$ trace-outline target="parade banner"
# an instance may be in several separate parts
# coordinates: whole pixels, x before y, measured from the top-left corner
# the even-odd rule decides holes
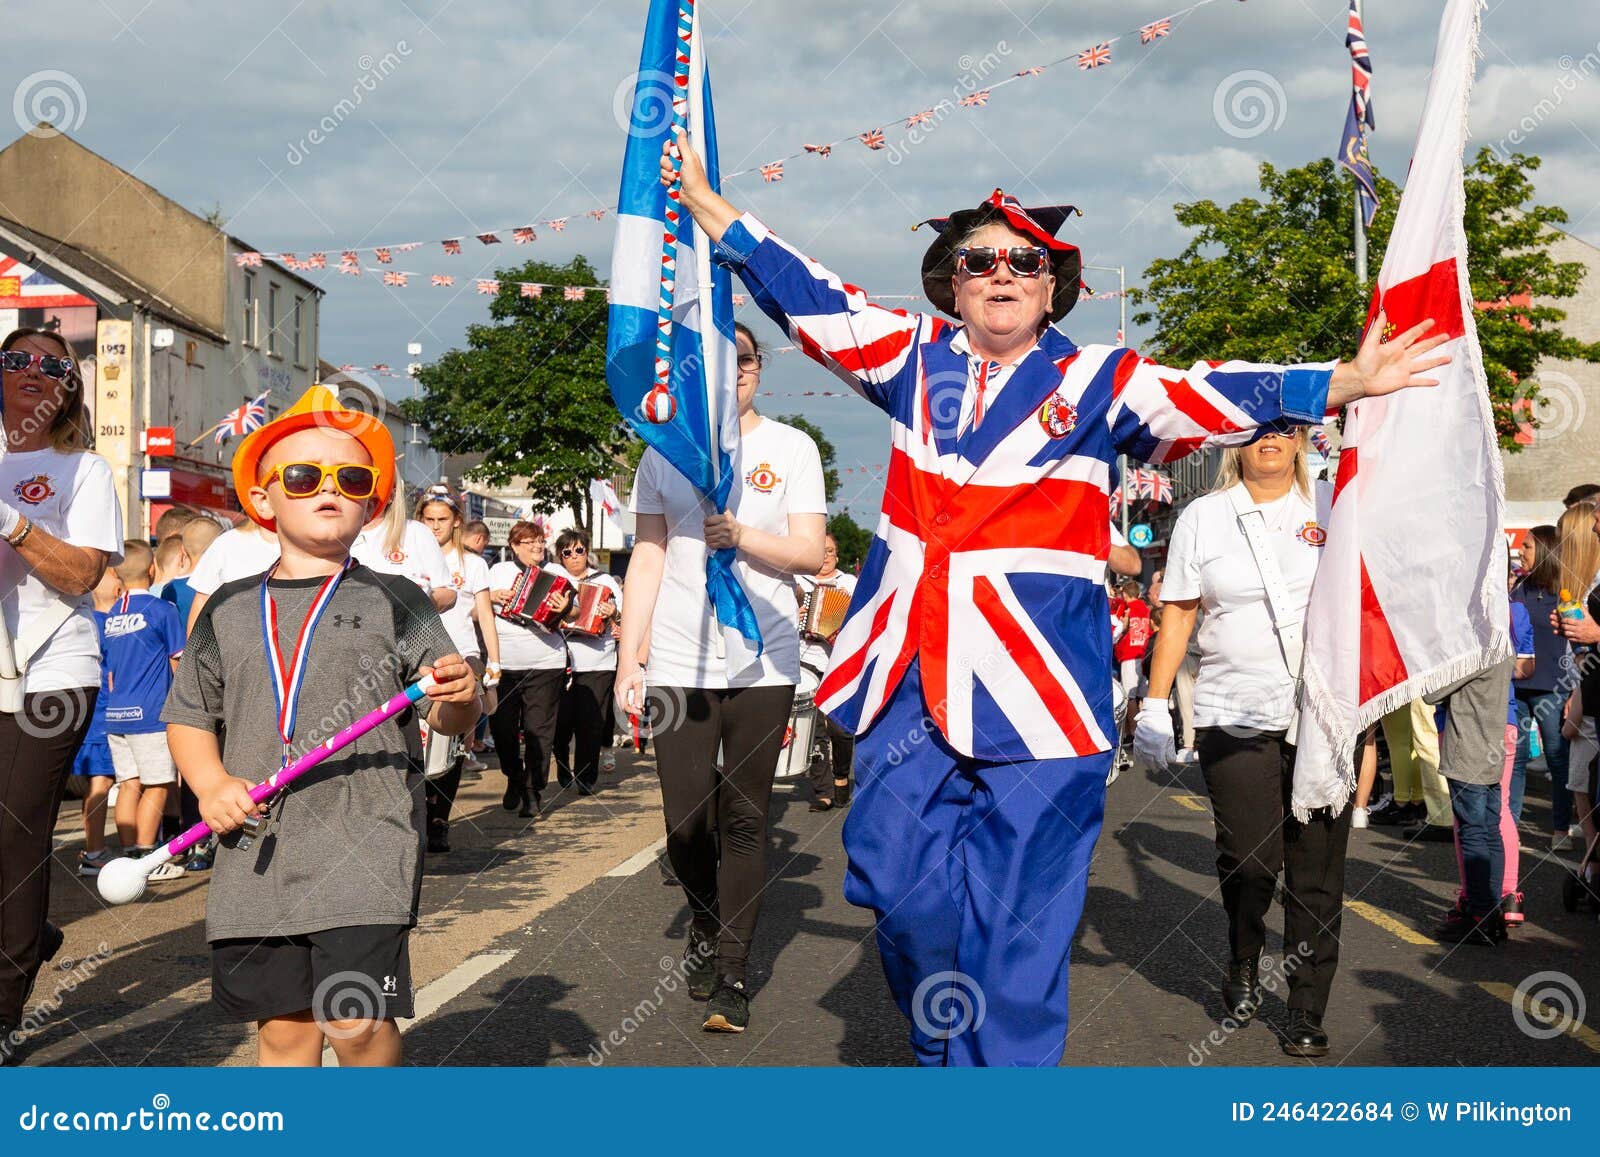
[[[1510,654],[1505,548],[1503,471],[1474,320],[1467,266],[1462,159],[1482,0],[1451,0],[1445,12],[1411,168],[1369,312],[1369,327],[1383,315],[1386,335],[1401,333],[1429,318],[1449,340],[1436,351],[1452,360],[1435,372],[1440,384],[1362,400],[1347,409],[1327,542],[1306,615],[1306,660],[1293,805],[1300,818],[1321,807],[1342,808],[1354,788],[1353,750],[1363,730],[1395,708],[1475,673]]]
[[[711,86],[695,24],[693,0],[651,0],[634,96],[619,199],[608,325],[606,372],[615,403],[639,435],[707,498],[708,512],[725,512],[732,483],[730,456],[739,440],[731,278],[727,270],[710,262],[711,242],[680,207],[677,182],[668,190],[659,180],[663,144],[686,128],[714,189],[720,186]],[[724,635],[730,672],[742,669],[762,648],[756,614],[733,571],[736,552],[731,548],[711,553],[707,561],[707,590]]]

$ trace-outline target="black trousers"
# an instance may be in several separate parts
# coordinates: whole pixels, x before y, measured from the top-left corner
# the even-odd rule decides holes
[[[1196,747],[1215,816],[1218,878],[1228,920],[1230,955],[1234,960],[1255,958],[1265,946],[1265,921],[1274,897],[1277,875],[1283,871],[1285,891],[1284,970],[1288,978],[1288,1007],[1323,1014],[1338,964],[1350,807],[1336,818],[1316,817],[1304,825],[1294,820],[1290,808],[1294,751],[1281,732],[1249,732],[1218,728],[1196,729]]]
[[[524,785],[534,792],[542,792],[547,785],[549,764],[553,750],[560,700],[566,677],[564,668],[503,670],[498,703],[490,724],[502,771],[513,784]]]
[[[582,789],[592,789],[598,781],[600,752],[611,741],[613,729],[612,694],[616,674],[613,670],[574,672],[569,686],[562,697],[555,740],[556,769],[560,784],[566,787],[574,778]]]
[[[814,741],[813,756],[808,765],[808,778],[814,798],[831,800],[836,793],[835,779],[851,780],[856,739],[850,732],[819,712],[818,720],[825,732]]]
[[[91,721],[98,688],[86,688],[26,694],[21,714],[0,714],[0,1021],[14,1026],[21,1021],[24,1005],[40,967],[43,936],[48,915],[51,873],[52,832],[70,768]]]
[[[650,686],[648,707],[662,791],[669,861],[691,907],[695,936],[716,944],[718,973],[743,980],[765,881],[765,852],[769,799],[794,693],[793,685],[717,690]]]
[[[459,788],[465,761],[464,757],[454,760],[444,774],[424,781],[425,805],[430,834],[438,830],[439,834],[448,834],[450,817]]]

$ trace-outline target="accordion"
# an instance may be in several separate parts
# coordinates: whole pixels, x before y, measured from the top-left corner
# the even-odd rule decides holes
[[[599,582],[587,581],[579,584],[575,598],[575,617],[566,624],[569,633],[592,636],[601,636],[608,633],[607,621],[599,613],[599,605],[614,598],[611,588]]]
[[[834,584],[816,584],[808,591],[802,591],[799,612],[799,624],[801,633],[805,636],[827,640],[837,634],[845,619],[851,600],[850,594]]]
[[[496,612],[497,616],[515,624],[526,627],[536,626],[548,630],[554,630],[559,624],[559,616],[545,605],[551,595],[570,590],[572,585],[566,578],[541,569],[528,568],[522,571],[513,582],[509,597]]]

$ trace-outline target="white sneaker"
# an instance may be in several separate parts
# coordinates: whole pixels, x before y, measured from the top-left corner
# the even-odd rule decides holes
[[[172,860],[158,866],[152,870],[147,878],[150,883],[167,882],[179,879],[186,875],[186,869]]]
[[[463,770],[470,772],[481,772],[487,769],[487,765],[473,754],[467,754],[464,760]]]
[[[1366,829],[1368,826],[1368,808],[1364,807],[1352,807],[1351,825],[1352,829]]]
[[[599,758],[599,770],[603,773],[607,773],[614,772],[616,768],[616,756],[610,751],[603,751]]]

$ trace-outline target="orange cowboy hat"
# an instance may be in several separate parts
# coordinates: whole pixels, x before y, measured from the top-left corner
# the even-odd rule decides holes
[[[257,510],[248,492],[259,484],[260,462],[270,447],[287,435],[309,428],[323,428],[347,434],[359,441],[367,451],[378,474],[372,518],[382,512],[391,498],[395,480],[395,452],[392,436],[380,420],[364,412],[343,406],[332,390],[320,383],[310,387],[289,410],[247,435],[233,457],[232,468],[236,493],[247,516],[269,531],[276,531],[275,521]]]

